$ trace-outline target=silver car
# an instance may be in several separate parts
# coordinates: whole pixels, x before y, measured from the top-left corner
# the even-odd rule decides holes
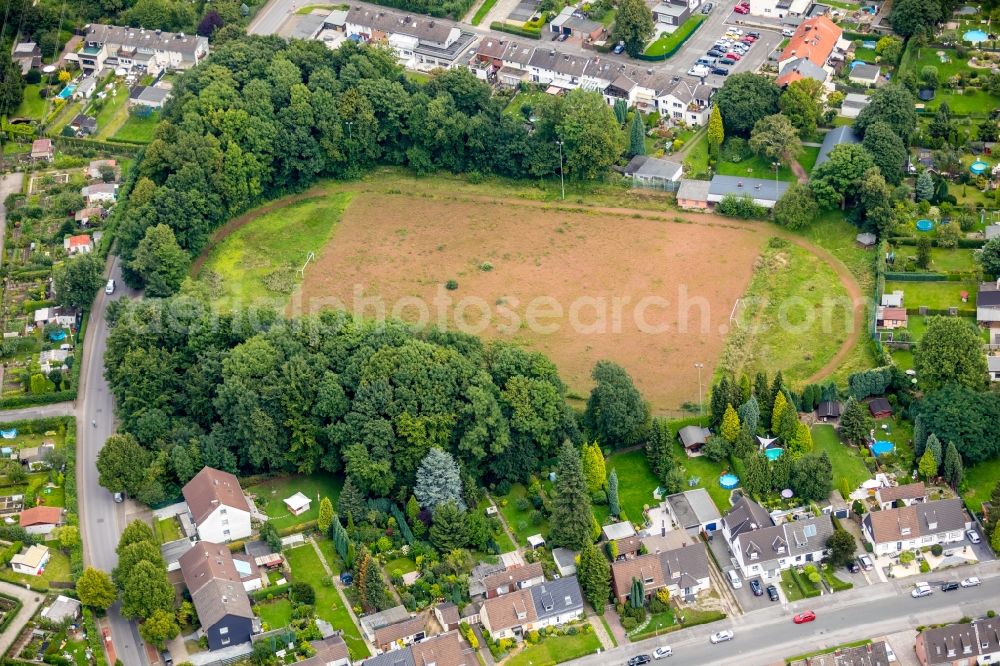
[[[713,644],[717,644],[723,642],[729,641],[734,639],[734,632],[731,630],[725,630],[714,633],[710,637],[710,642]]]

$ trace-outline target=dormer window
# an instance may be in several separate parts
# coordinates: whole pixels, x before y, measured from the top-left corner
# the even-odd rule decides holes
[[[566,597],[565,595],[565,605],[567,606],[571,606],[572,604],[572,597],[567,595]]]
[[[750,553],[750,558],[751,560],[755,560],[758,559],[758,553],[755,551],[754,551]]]
[[[526,612],[522,611],[518,611],[517,614],[517,619],[520,620],[524,620],[526,617]]]
[[[938,525],[936,521],[929,521],[928,524],[928,528],[932,530],[936,530]]]
[[[911,531],[909,527],[902,527],[900,531],[901,535],[905,536],[910,534]]]
[[[648,576],[644,578],[644,583],[647,584],[653,584],[654,580],[652,576]]]

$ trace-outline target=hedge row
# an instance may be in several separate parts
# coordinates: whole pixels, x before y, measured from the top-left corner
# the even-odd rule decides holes
[[[959,238],[957,242],[957,247],[965,249],[974,249],[981,248],[985,243],[984,239]],[[913,246],[917,246],[917,238],[909,236],[903,237],[893,237],[889,239],[891,243],[898,245]],[[938,239],[935,238],[930,240],[933,247],[938,247]]]
[[[57,391],[50,393],[21,395],[0,399],[0,410],[5,409],[11,409],[57,403],[76,400],[78,390],[74,389]]]
[[[282,596],[288,593],[290,584],[270,586],[252,591],[249,595],[256,601],[266,600],[270,596],[274,598]]]
[[[532,29],[517,25],[501,21],[495,21],[490,23],[490,29],[533,39],[541,39],[541,29]]]
[[[947,308],[928,308],[921,314],[918,307],[908,307],[906,310],[908,315],[925,316],[952,316]],[[968,317],[972,317],[976,316],[976,312],[975,308],[958,308],[955,316]]]
[[[4,618],[0,623],[0,632],[5,631],[10,624],[21,610],[23,605],[19,599],[5,594],[0,594],[0,598],[10,601],[14,604],[13,608],[7,612]]]
[[[675,54],[685,43],[703,22],[707,19],[707,15],[703,14],[697,14],[690,17],[672,33],[667,36],[662,38],[664,41],[661,46],[665,50],[661,53],[654,54],[642,53],[638,55],[638,59],[646,61],[652,61],[654,62],[666,60]],[[649,48],[656,47],[660,40],[658,39],[651,44]]]
[[[107,666],[107,661],[102,643],[101,636],[97,630],[96,623],[93,615],[93,611],[88,607],[83,607],[83,621],[86,632],[88,645],[92,653],[92,657],[96,666]]]

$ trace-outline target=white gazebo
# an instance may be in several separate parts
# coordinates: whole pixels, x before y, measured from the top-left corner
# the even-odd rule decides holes
[[[540,547],[545,545],[545,541],[541,534],[535,534],[537,535],[532,535],[527,538],[527,543],[532,549],[536,549]]]
[[[297,516],[309,510],[311,505],[311,499],[301,492],[297,492],[292,496],[285,499],[284,502],[291,514]]]
[[[761,436],[756,436],[760,444],[760,450],[762,451],[767,449],[772,443],[776,442],[780,438],[774,437],[769,438]]]

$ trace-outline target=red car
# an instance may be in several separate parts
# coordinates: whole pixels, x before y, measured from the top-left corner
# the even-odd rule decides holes
[[[734,7],[733,11],[740,14],[749,14],[750,11],[748,7],[741,5],[736,5],[738,6]]]
[[[757,38],[755,38],[751,36],[744,36],[740,41],[745,44],[751,45],[757,41]]]
[[[796,624],[801,624],[811,622],[815,620],[817,615],[812,611],[808,611],[798,614],[793,617],[793,622]]]
[[[725,57],[731,59],[735,61],[738,61],[743,57],[736,53],[731,52],[726,54]]]

